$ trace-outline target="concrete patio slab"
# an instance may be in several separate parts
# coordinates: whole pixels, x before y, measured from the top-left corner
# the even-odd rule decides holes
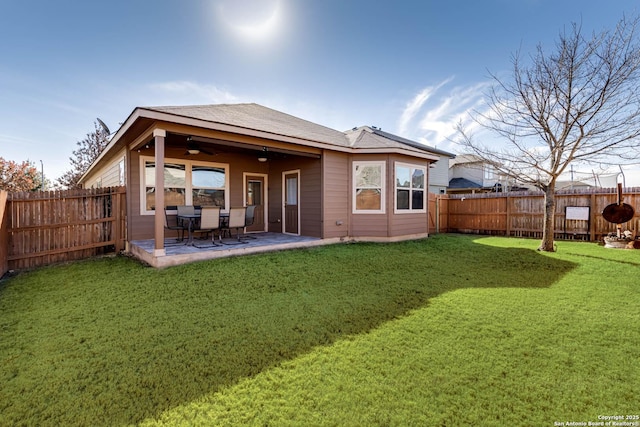
[[[129,251],[137,258],[153,267],[160,268],[198,261],[227,257],[290,249],[311,247],[337,243],[341,239],[323,239],[311,237],[266,232],[264,233],[252,233],[251,236],[256,238],[251,240],[243,240],[247,243],[236,245],[211,246],[210,239],[195,240],[196,246],[188,246],[183,243],[176,243],[176,239],[165,239],[165,256],[154,256],[154,239],[138,240],[129,242]],[[225,239],[225,241],[232,242],[236,239]]]

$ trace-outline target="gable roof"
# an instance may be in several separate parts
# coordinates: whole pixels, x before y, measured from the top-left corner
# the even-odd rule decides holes
[[[258,104],[252,103],[226,104],[179,106],[142,107],[142,109],[153,111],[220,124],[231,125],[243,129],[266,132],[275,135],[286,136],[344,147],[348,146],[344,133]]]
[[[482,188],[482,185],[481,185],[466,178],[453,178],[453,179],[449,181],[449,188],[453,189],[468,188]]]
[[[451,167],[459,165],[480,164],[487,163],[487,161],[478,156],[474,154],[460,154],[455,157],[456,158],[451,160],[449,166]]]
[[[391,133],[385,132],[378,128],[367,126],[360,126],[344,132],[348,139],[352,148],[385,148],[393,147],[419,151],[447,157],[454,158],[454,154],[425,145]]]
[[[84,174],[81,181],[98,165],[128,144],[127,139],[134,140],[144,131],[150,129],[154,122],[174,123],[189,126],[221,131],[291,143],[323,149],[330,149],[345,152],[380,153],[402,153],[434,161],[438,161],[437,150],[407,139],[381,132],[374,132],[371,128],[360,138],[354,137],[348,132],[343,132],[318,124],[254,103],[220,104],[209,105],[136,107],[115,134],[108,145]]]
[[[479,184],[468,179],[464,178],[454,178],[449,181],[449,183],[448,188],[453,189],[463,189],[474,188],[479,189],[483,187]]]

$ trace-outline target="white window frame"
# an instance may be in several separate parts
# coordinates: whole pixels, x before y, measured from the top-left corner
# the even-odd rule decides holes
[[[229,208],[229,173],[228,164],[213,163],[200,161],[190,161],[186,171],[187,180],[188,194],[187,201],[189,201],[188,205],[193,203],[193,191],[192,166],[203,166],[224,169],[225,178],[224,187],[195,187],[198,188],[208,190],[213,190],[224,189],[225,195],[225,209],[221,210],[224,212],[228,212]]]
[[[427,194],[428,190],[427,185],[427,175],[428,171],[426,166],[422,165],[399,162],[395,162],[394,167],[394,213],[397,214],[425,213],[427,209]],[[409,168],[410,172],[410,187],[399,187],[397,177],[397,168],[400,167]],[[398,209],[397,202],[397,193],[399,189],[405,190],[409,190],[409,209]],[[424,179],[423,189],[414,189],[412,180],[413,174],[415,170],[422,170]],[[423,192],[423,209],[412,209],[413,198],[412,195],[414,190],[419,190]]]
[[[352,214],[385,214],[386,210],[386,169],[387,161],[353,161],[352,166]],[[371,210],[357,209],[357,191],[358,189],[356,179],[356,170],[358,166],[379,166],[381,170],[381,185],[379,188],[381,193],[381,205],[379,210]],[[378,187],[368,187],[371,188],[378,188]]]
[[[484,164],[484,171],[483,175],[484,180],[494,180],[495,173],[495,169],[492,165],[488,164]]]
[[[192,184],[192,165],[214,167],[224,169],[225,173],[225,207],[224,212],[228,212],[230,200],[229,185],[229,164],[198,161],[192,161],[183,159],[165,158],[165,163],[185,165],[185,205],[193,205]],[[149,161],[155,163],[155,158],[150,156],[140,156],[140,215],[155,215],[155,210],[146,210],[146,183],[145,164]]]
[[[119,181],[119,185],[122,186],[126,185],[126,180],[125,157],[123,157],[118,163],[118,171],[119,175],[118,179]]]

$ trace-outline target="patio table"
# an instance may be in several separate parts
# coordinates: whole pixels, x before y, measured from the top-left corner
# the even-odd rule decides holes
[[[193,213],[195,214],[186,214],[178,215],[178,220],[188,221],[188,225],[187,229],[188,233],[188,238],[186,243],[185,244],[189,246],[193,246],[193,230],[194,222],[202,216],[198,213]]]
[[[187,227],[188,235],[187,241],[185,244],[189,246],[193,246],[193,234],[194,224],[201,218],[201,213],[198,209],[194,214],[186,214],[178,215],[179,219],[188,221],[188,229]],[[224,227],[228,220],[229,214],[220,212],[220,230]]]

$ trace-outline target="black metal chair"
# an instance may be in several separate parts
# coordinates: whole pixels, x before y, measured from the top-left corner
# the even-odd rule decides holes
[[[215,238],[216,232],[220,230],[220,207],[214,206],[205,206],[201,208],[200,226],[192,231],[194,233],[211,233],[211,242],[213,246],[220,246],[220,244],[215,242]],[[206,248],[206,246],[201,246],[193,245],[199,248]]]
[[[245,227],[247,227],[253,225],[255,218],[255,210],[256,206],[255,205],[251,205],[246,207],[245,220]],[[240,237],[240,239],[255,239],[257,238],[246,233],[246,230]]]
[[[184,234],[186,227],[179,220],[177,215],[169,215],[167,211],[172,211],[177,210],[177,206],[166,206],[165,209],[165,230],[178,231],[178,237],[176,240],[176,244],[184,244]]]

